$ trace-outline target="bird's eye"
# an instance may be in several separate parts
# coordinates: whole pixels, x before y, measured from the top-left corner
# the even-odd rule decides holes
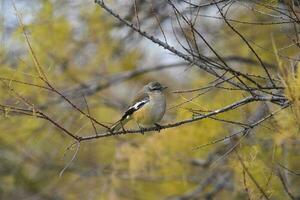
[[[162,86],[158,83],[153,83],[155,84],[151,84],[150,83],[149,88],[150,91],[161,90],[162,88]]]
[[[150,89],[151,91],[160,90],[160,87],[153,86],[155,87],[150,87]]]

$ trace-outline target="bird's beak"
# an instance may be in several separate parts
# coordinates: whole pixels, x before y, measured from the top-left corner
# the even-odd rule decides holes
[[[162,86],[162,90],[164,90],[168,88],[167,86]]]

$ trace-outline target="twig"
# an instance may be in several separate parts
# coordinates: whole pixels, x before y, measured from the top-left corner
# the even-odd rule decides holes
[[[59,177],[62,177],[63,174],[66,169],[71,165],[75,158],[79,150],[80,146],[80,142],[78,141],[76,142],[77,146],[76,144],[76,149],[71,159],[65,166],[61,171],[59,174]],[[72,143],[71,146],[67,148],[67,150],[72,146],[74,145]]]
[[[144,31],[143,31],[139,29],[129,22],[121,17],[108,7],[106,5],[103,0],[95,0],[95,4],[96,3],[100,6],[107,12],[130,28],[138,33],[142,36],[148,39],[154,43],[168,50],[189,63],[197,65],[198,67],[207,72],[215,76],[220,77],[215,71],[211,70],[211,68],[203,64],[203,62],[199,62],[195,63],[193,58],[189,57],[189,56],[184,54],[177,50],[173,47],[150,35]],[[237,87],[244,88],[241,86],[231,81],[228,81],[228,83],[232,84]],[[203,61],[207,63],[209,60],[203,56],[202,57]],[[239,72],[235,72],[240,74],[242,74]],[[247,87],[247,85],[245,86],[244,84],[244,87]],[[250,79],[249,77],[246,78]]]
[[[238,159],[240,162],[244,170],[249,177],[257,188],[263,195],[267,200],[271,200],[270,199],[266,193],[263,189],[258,183],[256,180],[245,165],[242,159],[237,151],[235,151]]]
[[[278,175],[281,182],[283,186],[285,192],[286,192],[290,199],[295,200],[297,199],[292,195],[292,194],[288,187],[288,185],[287,185],[281,172],[279,168],[278,170]]]
[[[259,56],[250,44],[241,33],[234,28],[227,20],[222,11],[217,4],[215,4],[219,11],[225,22],[228,26],[229,27],[243,40],[248,47],[253,53],[256,57],[265,71],[270,81],[274,87],[276,87],[275,83],[273,81],[269,72],[263,62]],[[214,2],[216,1],[214,0],[213,0]]]
[[[278,162],[277,164],[282,168],[287,171],[291,174],[296,176],[300,176],[300,172],[295,172],[285,166]]]
[[[89,107],[86,99],[84,95],[83,98],[86,105],[89,117],[90,116],[91,116]],[[94,131],[97,136],[97,133],[98,135],[97,130],[95,126],[94,121],[90,119],[90,121],[94,130]]]

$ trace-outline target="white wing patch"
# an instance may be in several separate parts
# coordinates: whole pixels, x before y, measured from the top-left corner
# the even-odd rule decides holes
[[[122,119],[126,119],[124,118],[128,119],[130,116],[131,115],[136,111],[146,104],[146,103],[150,101],[148,100],[150,99],[146,98],[141,101],[137,102],[132,106],[131,106],[127,109],[125,113],[122,117]]]
[[[137,110],[149,101],[148,99],[145,99],[136,103],[128,109],[129,110],[131,108],[135,108],[133,109]]]

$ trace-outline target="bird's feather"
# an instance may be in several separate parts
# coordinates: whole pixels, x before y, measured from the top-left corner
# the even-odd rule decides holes
[[[121,119],[122,120],[129,118],[134,112],[138,110],[142,107],[147,103],[149,102],[149,98],[147,97],[143,99],[142,100],[137,102],[133,105],[128,108],[125,112]]]
[[[140,91],[134,100],[131,106],[129,107],[128,108],[123,115],[120,120],[115,123],[111,128],[112,131],[117,131],[123,127],[129,120],[130,122],[131,117],[133,113],[141,108],[147,103],[149,102],[149,96],[145,93],[141,92]]]

